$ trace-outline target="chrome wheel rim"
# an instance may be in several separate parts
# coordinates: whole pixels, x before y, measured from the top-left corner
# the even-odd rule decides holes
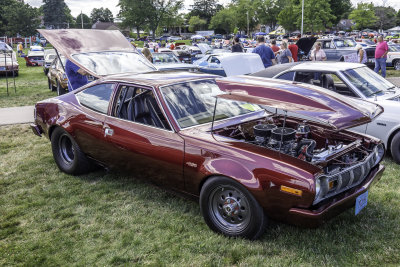
[[[209,209],[214,222],[218,225],[218,227],[223,229],[227,232],[231,232],[238,233],[242,232],[246,229],[250,222],[251,215],[251,211],[249,203],[247,199],[242,192],[233,186],[221,185],[216,188],[211,192],[209,200]]]
[[[400,61],[397,61],[395,64],[394,68],[397,70],[400,70]]]
[[[73,145],[71,140],[68,136],[64,134],[59,139],[59,153],[63,161],[67,164],[71,164],[73,161],[75,157],[75,153]]]

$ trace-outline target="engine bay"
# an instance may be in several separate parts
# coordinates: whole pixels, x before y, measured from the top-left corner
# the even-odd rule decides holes
[[[374,146],[371,142],[342,131],[341,132],[329,131],[314,123],[290,118],[285,118],[279,115],[274,115],[264,119],[252,121],[215,130],[215,134],[235,139],[263,147],[270,150],[279,152],[310,163],[319,166],[324,169],[324,174],[333,175],[340,172],[350,166],[364,161],[373,150]]]

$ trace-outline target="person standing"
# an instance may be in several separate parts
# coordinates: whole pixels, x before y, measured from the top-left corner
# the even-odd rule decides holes
[[[276,53],[281,49],[276,45],[276,41],[275,39],[271,41],[271,48],[275,55],[276,55]]]
[[[294,40],[289,39],[288,42],[289,45],[288,48],[292,54],[293,61],[296,62],[298,61],[298,46],[292,41]]]
[[[356,44],[357,56],[357,63],[359,63],[363,64],[367,62],[367,57],[366,53],[360,44],[358,44],[357,46]]]
[[[380,69],[381,71],[381,75],[382,77],[386,77],[386,64],[388,49],[389,49],[387,43],[384,41],[382,36],[379,36],[377,40],[378,42],[376,46],[375,55],[375,66],[374,71],[378,74]]]
[[[278,52],[279,54],[277,57],[278,64],[283,64],[292,62],[292,54],[290,50],[288,49],[288,45],[286,41],[282,41],[281,44],[280,48],[281,48],[280,52]]]
[[[269,47],[265,45],[265,40],[264,36],[259,36],[257,39],[257,46],[252,52],[252,53],[256,53],[260,55],[261,58],[265,68],[267,68],[275,64],[276,64],[275,57],[273,50]]]
[[[142,49],[142,53],[145,57],[145,58],[151,62],[153,62],[153,59],[152,54],[149,48],[145,47]]]
[[[68,90],[71,91],[75,90],[87,84],[88,80],[86,71],[81,68],[68,59],[66,61],[65,68],[65,72],[68,79]]]
[[[23,50],[23,46],[21,42],[19,42],[17,46],[17,52],[20,57],[22,56]]]
[[[240,44],[240,40],[239,37],[235,36],[237,37],[234,37],[234,39],[232,47],[232,52],[243,52],[243,48],[241,42]]]
[[[311,51],[310,58],[313,61],[326,61],[327,58],[325,52],[321,49],[322,46],[320,42],[318,42],[315,44],[315,48]]]

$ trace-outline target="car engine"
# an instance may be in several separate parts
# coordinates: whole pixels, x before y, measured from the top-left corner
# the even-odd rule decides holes
[[[363,144],[363,140],[355,138],[345,134],[339,135],[329,135],[320,128],[305,121],[298,122],[294,120],[284,121],[275,118],[274,120],[251,122],[225,128],[221,130],[217,130],[217,134],[241,140],[250,143],[300,159],[319,166],[324,169],[324,173],[330,175],[341,171],[350,166],[363,161],[370,155],[374,148],[367,144]]]

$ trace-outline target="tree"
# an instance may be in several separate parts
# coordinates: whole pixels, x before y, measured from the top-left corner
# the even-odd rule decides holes
[[[127,27],[132,27],[136,28],[137,34],[137,38],[140,38],[140,30],[144,29],[144,28],[148,23],[148,18],[151,12],[150,6],[148,0],[119,0],[120,11],[118,15],[122,22],[122,26]]]
[[[352,7],[351,0],[329,0],[330,7],[332,11],[331,14],[335,16],[336,18],[332,20],[333,25],[337,25],[341,19],[343,19],[347,18],[352,9]]]
[[[289,2],[285,7],[283,10],[281,10],[277,17],[278,21],[279,24],[287,31],[292,32],[296,30],[297,28],[297,19],[298,15],[295,11],[295,5],[294,1],[289,1]]]
[[[63,0],[43,0],[43,18],[45,26],[52,28],[66,28],[68,27],[68,23],[71,22],[72,17],[70,13],[70,10]]]
[[[82,28],[82,21],[83,23],[83,28],[86,29],[91,29],[92,25],[92,21],[91,21],[90,17],[83,13],[81,14],[80,14],[76,17],[75,22],[74,28]]]
[[[349,16],[349,19],[353,20],[355,23],[355,28],[359,30],[370,27],[373,27],[376,21],[377,21],[377,17],[375,16],[374,7],[372,3],[369,4],[365,3],[360,3],[356,6],[358,7],[352,11]]]
[[[255,0],[253,6],[255,7],[255,11],[259,20],[260,24],[265,24],[270,26],[274,29],[278,21],[278,16],[285,6],[291,5],[291,1],[285,0]]]
[[[208,23],[210,22],[212,17],[220,10],[221,10],[223,6],[219,4],[218,5],[218,0],[194,0],[194,2],[189,13],[189,17],[197,16],[201,18],[201,19],[205,19]]]
[[[39,12],[37,8],[34,8],[27,4],[17,1],[13,0],[8,2],[8,5],[3,6],[3,11],[2,15],[3,21],[1,32],[7,35],[12,36],[19,34],[23,36],[27,36],[35,34],[40,22],[39,19]]]
[[[105,22],[114,22],[114,20],[112,12],[107,8],[104,9],[103,7],[99,8],[93,8],[93,9],[90,16],[93,23],[98,22],[96,21]]]
[[[330,13],[332,13],[330,7],[329,2],[322,0],[304,0],[304,31],[310,31],[313,33],[320,31],[324,31],[327,28],[332,26],[332,21],[336,19],[336,17]],[[300,29],[301,25],[301,11],[302,13],[301,2],[295,6],[295,10],[294,10],[297,15],[297,25]]]
[[[155,39],[155,35],[158,27],[159,27],[161,21],[162,21],[168,16],[172,16],[177,15],[177,11],[182,8],[183,4],[184,3],[180,0],[150,0],[148,22],[149,27],[152,32],[152,36],[154,40]]]
[[[236,14],[235,13],[238,28],[241,30],[246,30],[247,32],[247,26],[249,23],[249,29],[250,31],[255,28],[255,27],[259,22],[256,12],[253,0],[238,0],[235,6]]]
[[[400,25],[400,8],[398,12],[397,11],[396,20],[396,25]]]
[[[217,31],[219,30],[223,30],[225,34],[226,33],[230,33],[233,32],[236,26],[236,12],[233,7],[229,7],[223,9],[219,11],[212,17],[210,22],[209,29],[212,29]]]
[[[198,16],[191,16],[189,20],[189,31],[194,32],[192,31],[201,30],[207,23],[208,22],[204,19],[202,19]]]
[[[396,14],[397,16],[395,9],[391,7],[377,6],[374,9],[377,19],[375,24],[375,28],[382,30],[391,28],[395,26],[396,26]]]

